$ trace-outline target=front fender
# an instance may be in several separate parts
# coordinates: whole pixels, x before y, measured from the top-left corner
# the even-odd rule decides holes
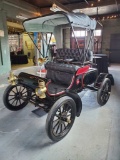
[[[80,96],[76,93],[72,91],[68,90],[64,91],[66,92],[66,95],[72,98],[73,98],[74,102],[75,100],[76,106],[76,116],[79,117],[82,110],[82,102]]]

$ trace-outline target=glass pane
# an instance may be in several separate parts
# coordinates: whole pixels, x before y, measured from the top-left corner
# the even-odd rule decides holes
[[[75,37],[83,37],[87,36],[87,32],[83,31],[74,31],[75,35]],[[74,37],[74,34],[72,32],[72,37]],[[86,33],[86,34],[85,35],[85,33]]]
[[[101,32],[103,31],[100,30],[95,30],[94,33],[95,36],[101,36]]]

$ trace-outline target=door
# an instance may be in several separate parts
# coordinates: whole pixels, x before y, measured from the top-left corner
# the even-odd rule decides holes
[[[111,35],[110,44],[110,52],[109,59],[111,63],[120,63],[120,34],[113,34]]]

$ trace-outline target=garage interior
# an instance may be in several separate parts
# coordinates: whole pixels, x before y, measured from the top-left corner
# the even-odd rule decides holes
[[[0,0],[0,30],[4,30],[4,37],[0,36],[2,59],[0,63],[0,160],[49,160],[100,160],[120,160],[120,97],[120,77],[119,79],[120,71],[120,4],[120,0],[105,0],[107,1],[99,0],[46,0],[42,1],[38,0],[15,0],[17,1],[9,0]],[[100,22],[103,25],[97,28],[97,30],[101,30],[101,38],[97,37],[97,45],[96,54],[106,54],[108,58],[108,67],[109,73],[113,75],[115,83],[112,89],[110,97],[107,103],[101,107],[97,102],[97,93],[86,89],[79,93],[82,101],[82,111],[80,117],[76,117],[74,124],[67,136],[57,143],[52,142],[47,136],[45,127],[47,115],[44,111],[38,109],[40,115],[37,115],[33,112],[37,110],[34,105],[29,103],[24,109],[15,112],[7,109],[3,103],[3,94],[9,83],[7,78],[11,69],[11,64],[9,51],[8,40],[8,34],[16,34],[20,35],[25,32],[22,24],[23,20],[17,18],[18,15],[27,18],[32,18],[38,16],[43,16],[53,12],[54,7],[61,11],[78,13],[76,12],[84,13]],[[34,66],[30,60],[31,65],[20,65],[20,69],[13,68],[16,75],[23,71],[30,74],[34,74],[40,66]],[[66,36],[69,31],[63,31],[66,41],[62,42],[67,46],[71,38],[72,43],[72,36],[70,38]],[[31,57],[32,60],[33,55]]]

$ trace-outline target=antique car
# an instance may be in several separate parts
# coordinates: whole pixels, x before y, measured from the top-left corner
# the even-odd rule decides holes
[[[79,117],[82,109],[82,104],[81,99],[78,93],[82,91],[86,88],[97,92],[97,100],[100,105],[101,106],[105,105],[110,97],[111,87],[114,83],[114,80],[112,75],[106,72],[99,73],[98,71],[97,64],[93,63],[93,59],[94,57],[91,45],[94,38],[93,37],[97,22],[93,19],[89,18],[87,15],[79,13],[80,14],[71,13],[58,12],[41,17],[38,17],[26,20],[25,20],[23,24],[26,31],[30,37],[32,32],[50,33],[55,35],[57,43],[57,51],[56,56],[53,60],[49,61],[45,56],[47,56],[47,52],[43,54],[39,49],[39,61],[40,63],[44,62],[44,65],[47,72],[46,77],[42,77],[22,72],[18,75],[14,75],[11,71],[8,79],[10,84],[6,89],[4,93],[3,100],[4,104],[9,110],[16,111],[21,109],[25,107],[29,102],[35,105],[35,107],[39,107],[48,113],[46,124],[46,131],[49,137],[53,141],[60,141],[64,137],[65,137],[70,130],[74,122],[76,116]],[[85,47],[81,49],[78,44],[75,37],[76,48],[63,48],[60,45],[61,41],[60,36],[60,32],[64,27],[70,28],[75,36],[74,27],[78,28],[79,27],[86,30],[88,32],[89,37],[86,37]],[[45,41],[44,36],[43,37],[43,41]],[[38,46],[35,44],[36,48]]]

